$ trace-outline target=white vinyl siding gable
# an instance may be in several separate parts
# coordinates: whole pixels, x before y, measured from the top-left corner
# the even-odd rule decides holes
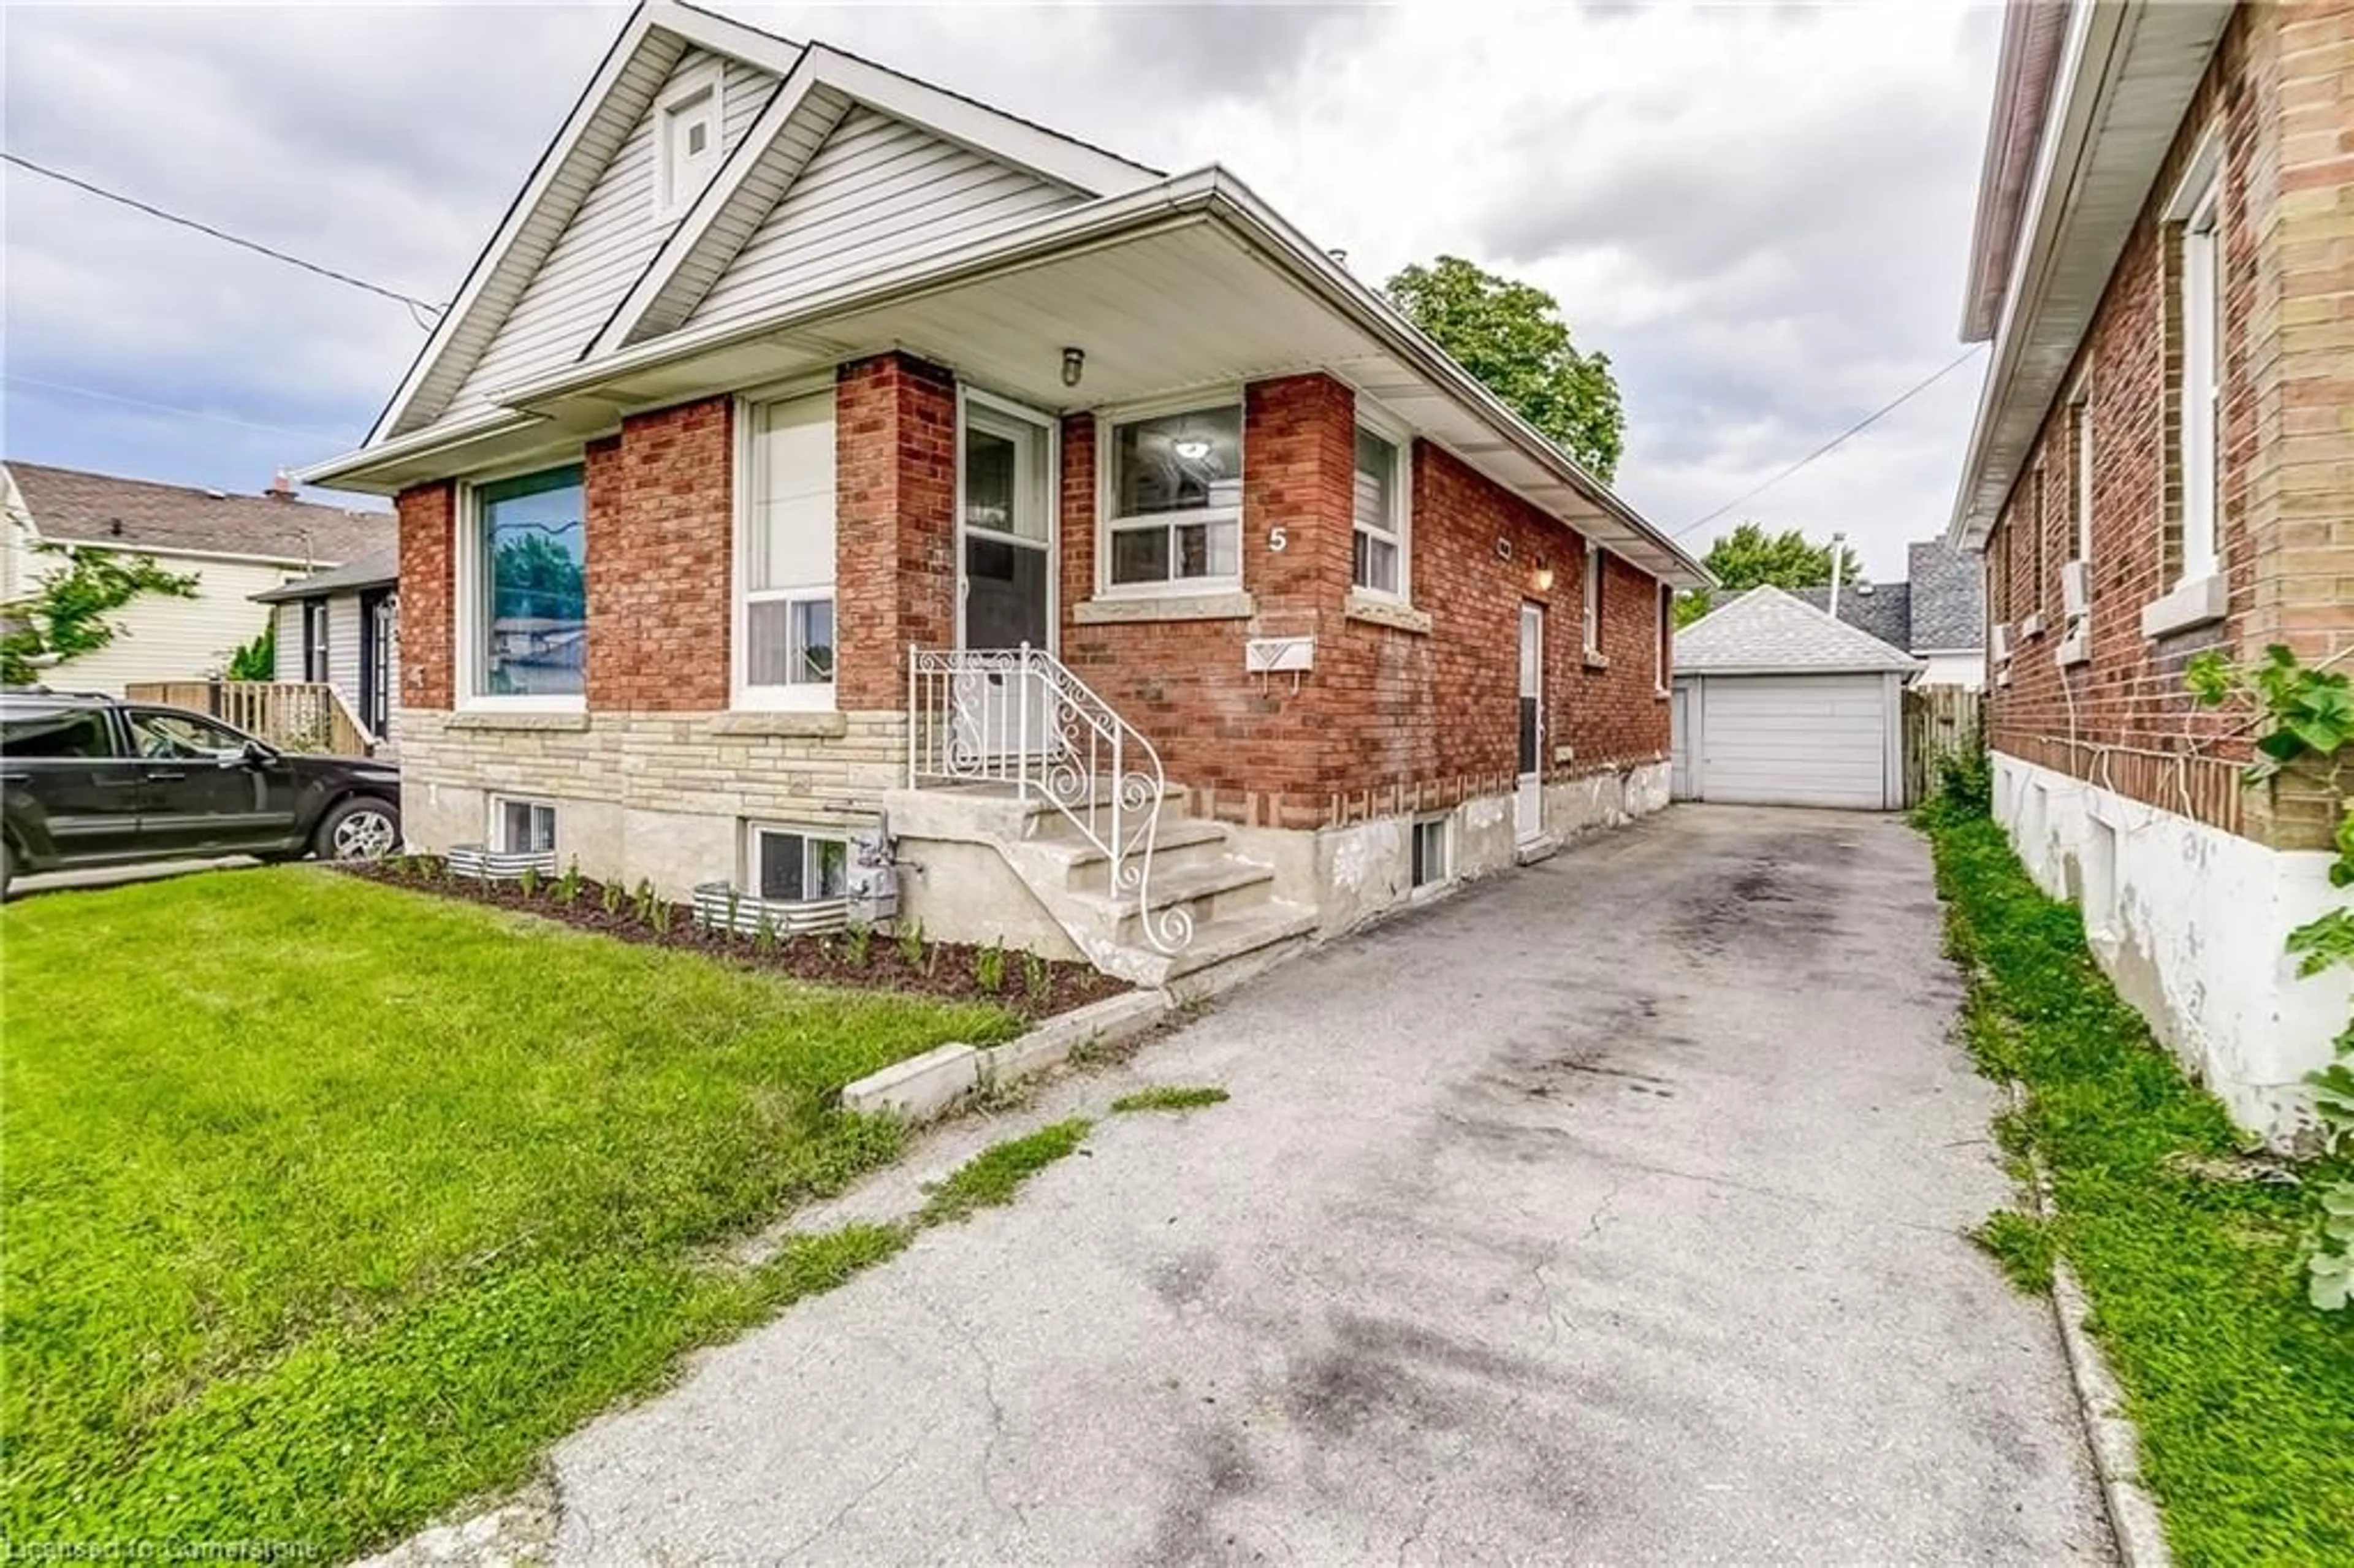
[[[743,323],[788,301],[883,266],[906,263],[1011,229],[1083,199],[1073,190],[861,106],[851,108],[750,236],[731,264],[685,321],[695,326]]]
[[[126,683],[201,680],[223,673],[237,649],[251,641],[270,623],[271,609],[250,598],[303,574],[301,568],[155,553],[152,556],[164,570],[197,577],[197,594],[193,599],[143,593],[109,616],[118,633],[107,646],[60,663],[44,673],[43,682],[58,689],[120,694]],[[298,620],[296,665],[300,661]]]
[[[557,370],[578,360],[676,226],[679,213],[660,214],[655,186],[658,105],[649,107],[621,143],[451,399],[447,418],[482,411],[499,388]],[[721,158],[735,146],[773,92],[777,79],[757,68],[733,58],[724,62]],[[689,49],[670,73],[670,82],[710,72],[720,57]]]

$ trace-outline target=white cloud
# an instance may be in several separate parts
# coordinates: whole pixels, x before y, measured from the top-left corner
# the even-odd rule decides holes
[[[1952,4],[1490,8],[1457,2],[1386,10],[1212,5],[1083,8],[731,6],[732,15],[793,37],[818,37],[1171,170],[1221,161],[1368,278],[1443,251],[1468,255],[1556,291],[1582,344],[1610,353],[1627,395],[1630,430],[1620,487],[1665,527],[1677,527],[1753,485],[1951,355],[1979,132],[1989,86],[1995,13]],[[404,291],[447,299],[620,22],[614,6],[14,8],[5,16],[6,132],[11,148]],[[404,309],[11,171],[5,182],[7,371],[303,430],[365,429],[422,339]],[[1903,542],[1943,526],[1976,376],[1967,370],[1734,515],[1850,533],[1877,573],[1901,570]],[[9,454],[253,489],[276,463],[324,456],[335,443],[157,415],[10,383],[3,433]]]

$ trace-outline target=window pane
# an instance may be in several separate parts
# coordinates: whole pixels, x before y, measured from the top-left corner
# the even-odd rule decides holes
[[[833,676],[835,648],[833,605],[831,599],[791,600],[773,599],[751,601],[747,608],[747,685],[766,686],[832,683]]]
[[[1385,535],[1394,532],[1393,497],[1394,493],[1397,450],[1394,444],[1361,428],[1355,437],[1354,519],[1358,526],[1377,530]]]
[[[1353,580],[1358,587],[1376,591],[1394,594],[1398,592],[1396,546],[1384,538],[1378,538],[1365,532],[1358,532],[1354,536],[1354,561]]]
[[[144,712],[132,715],[132,727],[136,751],[142,758],[209,759],[243,754],[249,738],[239,733],[195,716],[172,713]]]
[[[834,669],[834,620],[832,601],[829,599],[796,602],[793,607],[794,662],[791,679],[798,683],[826,683],[832,681]]]
[[[1177,578],[1230,577],[1237,575],[1238,524],[1232,521],[1199,524],[1180,524],[1174,528]]]
[[[965,647],[977,650],[1018,648],[1024,642],[1042,649],[1048,641],[1048,552],[980,534],[966,538]]]
[[[1229,406],[1120,424],[1115,429],[1115,512],[1119,516],[1140,516],[1176,511],[1239,507],[1241,503],[1242,409]]]
[[[9,720],[0,736],[0,751],[10,757],[32,758],[105,758],[112,755],[112,747],[103,718],[96,713],[83,711],[37,714]]]
[[[487,645],[482,651],[482,689],[489,694],[578,694],[584,690],[586,625],[582,470],[576,465],[485,486],[478,493],[482,537],[482,577],[485,587]]]
[[[829,898],[843,896],[846,890],[847,843],[843,840],[810,840],[811,874],[809,879],[811,897]]]
[[[796,902],[804,898],[804,840],[798,834],[764,831],[758,833],[758,896],[765,900]]]
[[[1164,528],[1153,528],[1117,531],[1112,535],[1112,581],[1117,584],[1166,581],[1170,575],[1169,534]]]
[[[832,395],[824,394],[760,406],[753,414],[750,492],[752,502],[745,583],[750,590],[831,587],[835,576],[835,445]]]
[[[512,853],[544,853],[554,850],[555,810],[546,805],[522,801],[501,802],[500,851]]]

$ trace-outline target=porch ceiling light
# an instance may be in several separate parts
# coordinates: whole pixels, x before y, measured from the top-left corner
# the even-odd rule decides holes
[[[1076,346],[1066,346],[1062,351],[1061,380],[1066,387],[1076,387],[1083,377],[1085,363],[1085,350]]]

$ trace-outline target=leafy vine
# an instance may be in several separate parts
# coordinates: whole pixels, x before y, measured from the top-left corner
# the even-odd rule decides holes
[[[2344,673],[2303,662],[2285,646],[2272,645],[2259,663],[2237,666],[2213,650],[2191,661],[2185,681],[2195,700],[2204,706],[2235,705],[2252,709],[2258,758],[2243,775],[2252,787],[2296,768],[2317,779],[2327,789],[2334,815],[2328,881],[2337,889],[2354,887],[2354,807],[2342,780],[2343,756],[2354,743],[2354,688]],[[2308,1298],[2318,1309],[2336,1310],[2354,1306],[2354,1176],[2324,1181],[2318,1192],[2319,1211],[2307,1257]],[[2335,1156],[2354,1149],[2354,1019],[2335,1038],[2335,1061],[2307,1076],[2326,1153]],[[2354,906],[2342,904],[2290,932],[2285,948],[2298,958],[2299,975],[2310,977],[2338,967],[2354,968]]]
[[[149,556],[122,555],[100,549],[42,544],[30,546],[35,554],[63,558],[64,567],[39,578],[31,592],[0,608],[7,628],[0,636],[0,684],[32,684],[45,667],[106,647],[119,632],[111,614],[144,593],[190,599],[197,593],[198,577],[164,570]]]

